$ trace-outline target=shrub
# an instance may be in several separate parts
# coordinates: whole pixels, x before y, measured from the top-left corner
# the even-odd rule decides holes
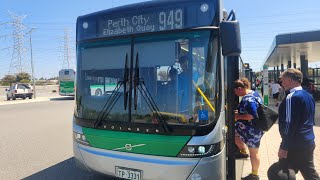
[[[30,83],[30,80],[28,79],[23,79],[19,81],[22,83]]]

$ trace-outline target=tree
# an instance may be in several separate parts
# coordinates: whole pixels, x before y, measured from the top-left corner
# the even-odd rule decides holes
[[[16,76],[14,75],[5,75],[3,79],[2,77],[2,81],[4,85],[8,85],[12,83],[15,83],[16,81]]]
[[[19,73],[15,76],[17,77],[16,80],[17,82],[21,82],[26,83],[30,82],[31,78],[31,77],[28,73],[24,72],[20,72],[22,73]]]

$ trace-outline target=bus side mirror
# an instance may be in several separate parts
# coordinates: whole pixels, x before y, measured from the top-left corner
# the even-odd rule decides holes
[[[231,21],[222,21],[220,25],[220,31],[222,47],[222,52],[223,56],[239,56],[241,53],[241,45],[240,30],[239,21],[235,20]]]
[[[8,89],[5,89],[5,91],[8,91]]]

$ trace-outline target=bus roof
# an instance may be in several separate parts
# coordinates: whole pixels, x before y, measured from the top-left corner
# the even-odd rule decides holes
[[[218,16],[214,16],[219,13],[216,10],[219,5],[219,0],[174,0],[176,1],[168,0],[153,0],[155,1],[150,1],[117,7],[93,13],[78,17],[77,22],[77,41],[99,38],[128,35],[132,34],[143,33],[181,29],[185,29],[206,26],[217,25],[219,21]]]

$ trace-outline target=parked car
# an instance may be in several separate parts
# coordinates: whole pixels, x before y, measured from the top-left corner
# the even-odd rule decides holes
[[[7,100],[13,99],[11,100],[16,100],[16,98],[20,98],[25,99],[28,97],[30,99],[34,98],[33,97],[33,89],[31,85],[29,84],[22,84],[18,83],[20,84],[16,84],[12,85],[9,89],[6,89],[7,93]]]

